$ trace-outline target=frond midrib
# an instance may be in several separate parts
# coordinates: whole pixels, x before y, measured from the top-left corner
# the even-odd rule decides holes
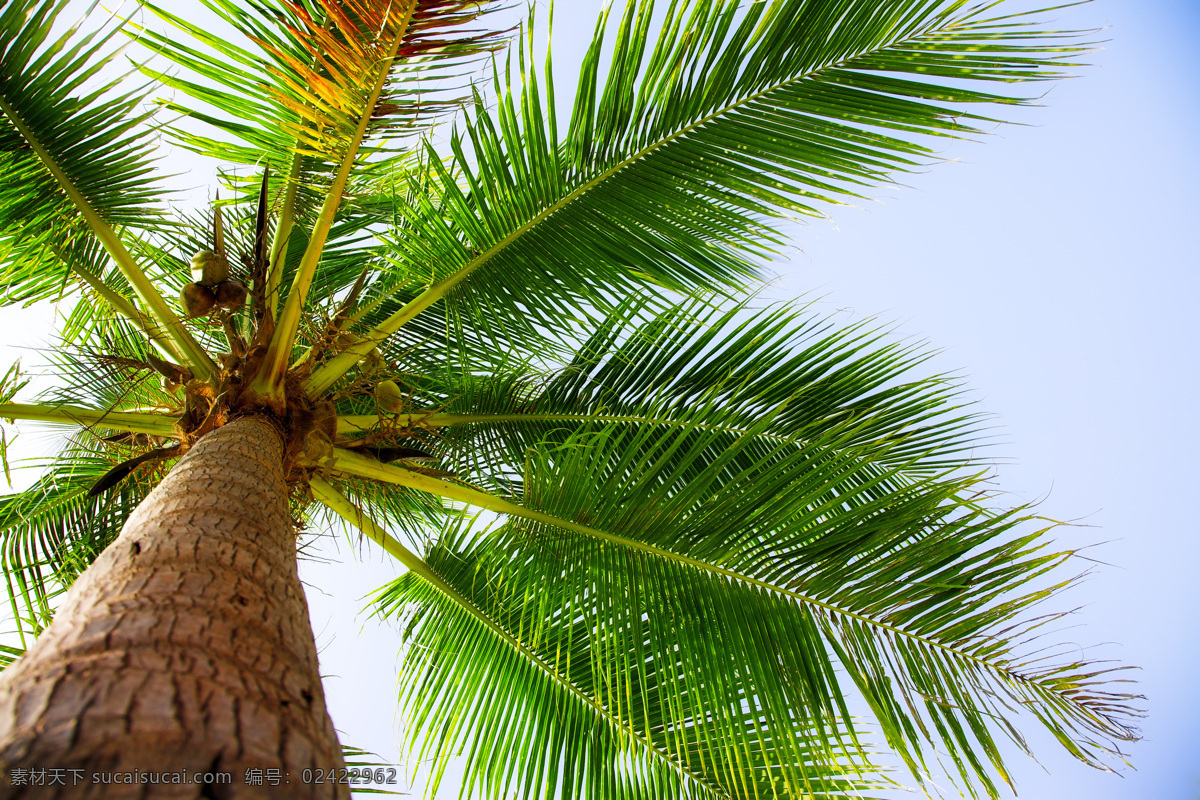
[[[1045,690],[1035,679],[1002,665],[994,663],[925,635],[908,631],[887,622],[750,575],[676,553],[659,547],[609,533],[538,512],[532,512],[546,518],[536,521],[557,525],[632,549],[640,550],[690,567],[744,583],[792,598],[798,602],[816,607],[835,615],[847,617],[898,636],[918,642],[970,661],[979,666],[998,672],[1042,690]]]
[[[415,413],[397,415],[396,420],[406,419],[409,426],[417,425],[432,428],[462,425],[495,423],[586,422],[621,423],[670,426],[721,433],[730,433],[740,436],[752,434],[756,437],[785,444],[805,444],[811,441],[806,438],[756,430],[751,427],[706,423],[649,415],[627,414],[547,413],[515,413],[480,414],[445,412],[434,412],[426,414]],[[344,415],[337,419],[349,430],[357,431],[368,429],[379,423],[379,415]]]

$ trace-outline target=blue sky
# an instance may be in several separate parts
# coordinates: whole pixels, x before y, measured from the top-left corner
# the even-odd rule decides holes
[[[1040,500],[1045,516],[1081,523],[1055,534],[1065,547],[1106,543],[1085,553],[1103,563],[1061,602],[1079,608],[1068,637],[1083,647],[1110,642],[1088,654],[1137,664],[1149,714],[1142,725],[1146,740],[1129,748],[1134,770],[1121,777],[1094,772],[1059,754],[1053,742],[1033,738],[1045,769],[1018,755],[1013,760],[1021,797],[1036,800],[1195,800],[1200,797],[1200,760],[1192,751],[1200,736],[1200,692],[1191,674],[1200,656],[1195,610],[1200,604],[1200,528],[1185,498],[1195,496],[1197,361],[1200,321],[1195,235],[1200,177],[1195,131],[1200,130],[1200,7],[1184,0],[1097,0],[1053,15],[1067,27],[1107,27],[1101,38],[1109,40],[1078,79],[1054,85],[1040,107],[1017,114],[1024,126],[1000,127],[981,144],[949,143],[942,154],[954,161],[905,180],[906,188],[876,191],[876,202],[831,211],[832,221],[811,221],[791,228],[794,246],[776,260],[770,298],[808,297],[850,321],[873,316],[895,324],[898,335],[926,341],[942,351],[933,367],[964,373],[975,395],[1001,426],[997,454],[1007,458],[995,484],[1018,501]],[[346,741],[396,762],[402,721],[393,710],[396,634],[361,614],[361,596],[396,572],[374,555],[357,562],[345,543],[330,538],[303,565],[333,718]],[[596,0],[559,0],[555,19],[558,62],[579,54],[600,5]],[[46,312],[0,315],[6,345],[45,341]]]

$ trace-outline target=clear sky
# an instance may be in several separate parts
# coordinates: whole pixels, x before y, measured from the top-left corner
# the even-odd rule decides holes
[[[983,144],[948,143],[943,154],[954,162],[906,180],[907,188],[876,192],[880,202],[833,210],[831,220],[796,225],[792,249],[776,260],[770,298],[810,297],[848,321],[873,316],[896,323],[899,335],[919,338],[942,350],[933,367],[963,372],[986,410],[996,415],[1003,435],[997,454],[1009,458],[996,483],[1017,501],[1042,500],[1042,514],[1082,524],[1055,534],[1064,547],[1105,543],[1085,553],[1104,564],[1060,602],[1081,607],[1069,636],[1082,647],[1109,641],[1088,654],[1137,664],[1149,714],[1142,724],[1145,740],[1129,748],[1133,769],[1116,778],[1078,765],[1043,737],[1033,737],[1043,766],[1015,754],[1013,760],[1021,797],[1033,800],[1195,800],[1200,797],[1200,682],[1191,676],[1200,657],[1199,525],[1190,507],[1196,478],[1199,316],[1197,267],[1200,101],[1200,6],[1193,0],[1097,0],[1053,14],[1066,27],[1101,27],[1106,44],[1078,79],[1054,85],[1041,108],[1020,111],[1021,126],[1000,127]],[[403,718],[394,710],[396,633],[362,614],[362,596],[396,572],[376,554],[354,558],[345,542],[330,537],[303,564],[332,715],[346,742],[398,761]],[[556,61],[580,56],[600,4],[595,0],[559,0],[556,13]],[[45,342],[46,312],[0,313],[6,345]],[[163,0],[171,10],[183,10],[184,0]],[[448,780],[442,795],[454,797],[458,787]],[[559,93],[572,83],[560,77]]]

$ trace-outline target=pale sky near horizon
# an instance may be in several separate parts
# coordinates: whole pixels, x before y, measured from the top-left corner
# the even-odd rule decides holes
[[[905,179],[906,188],[872,192],[882,202],[832,210],[831,221],[808,222],[790,229],[795,247],[774,261],[770,299],[808,297],[849,321],[872,317],[895,323],[897,335],[917,338],[940,350],[932,369],[961,372],[985,410],[996,415],[1002,437],[996,453],[1007,458],[995,484],[1018,501],[1040,500],[1045,516],[1082,523],[1055,533],[1063,547],[1105,543],[1086,552],[1104,564],[1060,602],[1081,608],[1070,636],[1082,646],[1110,642],[1088,654],[1136,664],[1149,715],[1141,724],[1145,740],[1128,748],[1134,767],[1118,778],[1080,766],[1044,737],[1032,737],[1046,771],[1017,753],[1011,760],[1021,797],[1031,800],[1200,800],[1200,685],[1191,675],[1200,657],[1200,627],[1193,612],[1200,604],[1200,527],[1187,505],[1200,443],[1197,421],[1199,313],[1190,310],[1200,293],[1196,236],[1200,171],[1196,132],[1200,125],[1200,3],[1183,0],[1096,0],[1052,15],[1064,27],[1103,27],[1106,43],[1076,79],[1054,85],[1040,107],[1015,114],[1026,126],[1003,126],[981,144],[948,142],[943,155],[956,161]],[[402,752],[394,703],[396,635],[363,614],[361,598],[396,572],[375,553],[358,562],[334,537],[315,553],[334,563],[302,562],[332,716],[345,741],[396,763]],[[561,76],[590,35],[599,0],[557,0],[555,53]],[[0,311],[0,368],[48,340],[47,313]],[[185,10],[191,0],[161,0],[171,10]],[[458,787],[450,780],[438,797],[455,798]],[[572,82],[558,80],[560,96]]]

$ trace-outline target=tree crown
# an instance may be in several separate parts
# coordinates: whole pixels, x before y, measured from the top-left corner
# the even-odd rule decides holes
[[[988,430],[955,376],[918,376],[928,351],[895,343],[875,325],[840,326],[799,304],[763,305],[752,296],[789,215],[814,215],[936,160],[930,137],[969,137],[995,121],[985,110],[1027,102],[1017,88],[1061,76],[1088,47],[1077,32],[1047,30],[1034,15],[940,0],[630,1],[599,19],[565,120],[560,118],[551,57],[536,55],[535,17],[516,31],[495,30],[496,5],[472,0],[201,1],[233,37],[148,3],[144,20],[55,33],[65,0],[13,0],[0,13],[0,295],[7,304],[70,299],[52,358],[62,382],[30,403],[16,403],[22,379],[10,370],[0,393],[0,415],[72,426],[72,439],[30,490],[0,499],[0,543],[21,645],[3,650],[10,661],[50,623],[58,596],[97,555],[175,460],[206,434],[238,415],[265,415],[284,432],[295,511],[306,519],[342,519],[409,569],[376,595],[379,612],[403,619],[402,676],[414,750],[435,760],[435,787],[449,758],[466,746],[468,793],[710,797],[847,796],[888,784],[863,730],[873,730],[922,782],[938,752],[966,791],[995,796],[1007,775],[1000,742],[1025,743],[1017,722],[1031,716],[1079,759],[1097,766],[1135,736],[1133,697],[1111,685],[1111,670],[1032,644],[1055,615],[1031,610],[1068,583],[1052,573],[1072,555],[1050,550],[1044,523],[1028,507],[1004,508],[983,484],[990,465],[975,455]],[[196,215],[173,212],[153,171],[160,136],[223,165],[222,198]],[[104,80],[125,33],[156,55],[135,74]],[[873,720],[855,720],[845,697],[863,698]]]

